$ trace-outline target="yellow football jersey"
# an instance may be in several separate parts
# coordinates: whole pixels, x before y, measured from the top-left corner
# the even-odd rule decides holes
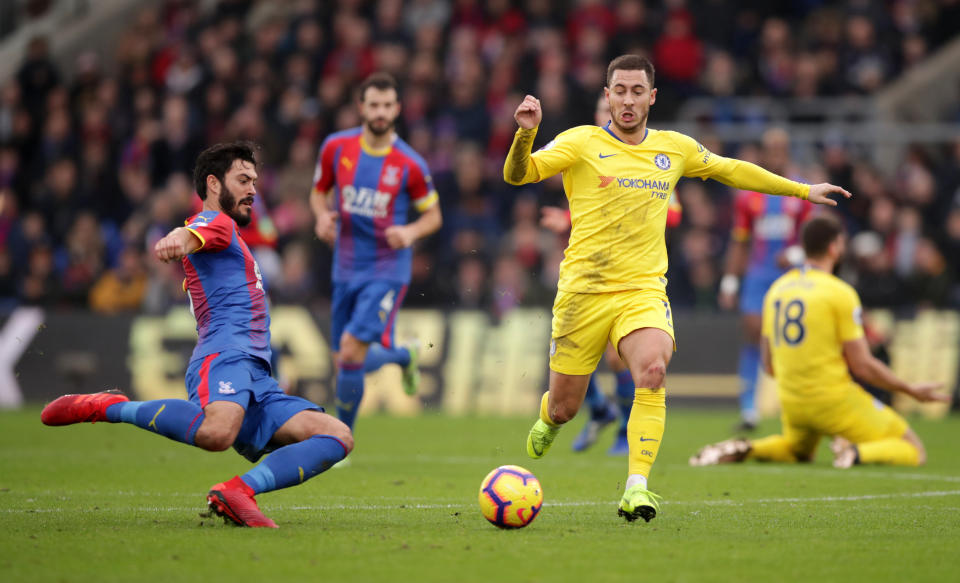
[[[644,140],[638,145],[625,144],[606,127],[578,126],[559,134],[554,140],[527,158],[523,150],[528,151],[536,131],[519,129],[504,168],[504,179],[513,185],[539,181],[561,172],[565,192],[569,202],[572,224],[569,244],[560,267],[559,291],[590,293],[643,289],[666,290],[667,257],[664,234],[670,197],[680,176],[711,178],[732,186],[776,194],[806,198],[810,187],[783,178],[748,163],[715,155],[691,138],[677,132],[648,129]]]
[[[786,404],[815,401],[821,402],[842,398],[845,388],[854,386],[843,353],[843,343],[863,337],[862,310],[858,295],[850,285],[831,274],[807,266],[788,271],[775,281],[764,298],[762,318],[762,335],[769,344],[773,368],[781,399]]]

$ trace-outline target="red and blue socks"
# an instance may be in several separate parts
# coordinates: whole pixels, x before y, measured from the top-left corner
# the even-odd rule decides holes
[[[303,441],[279,448],[248,472],[239,478],[258,494],[299,484],[325,471],[347,456],[347,450],[341,441],[330,435],[315,435]]]
[[[635,395],[635,386],[629,368],[616,373],[616,390],[615,392],[617,405],[620,411],[620,423],[619,434],[625,436],[627,431],[627,426],[632,408]]]
[[[341,362],[337,376],[336,389],[336,406],[339,419],[352,429],[364,391],[364,363],[351,363]]]
[[[194,440],[196,433],[204,418],[204,411],[192,402],[180,399],[164,399],[149,401],[128,401],[110,405],[105,412],[108,421],[114,423],[128,423],[165,436],[173,440],[195,446]]]

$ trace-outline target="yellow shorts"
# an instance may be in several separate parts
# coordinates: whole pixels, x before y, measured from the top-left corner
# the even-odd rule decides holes
[[[840,436],[856,444],[890,438],[901,438],[910,427],[902,416],[873,397],[858,385],[852,384],[847,387],[837,387],[840,398],[826,402],[800,402],[784,400],[782,413],[783,435],[791,444],[791,449],[800,457],[807,457],[813,453],[821,436]]]
[[[662,292],[654,290],[630,290],[616,292],[594,293],[577,293],[558,291],[553,307],[552,334],[550,349],[550,367],[553,371],[570,375],[580,375],[593,374],[609,340],[616,347],[622,338],[635,330],[643,328],[655,328],[663,330],[674,340],[672,313],[667,296]]]

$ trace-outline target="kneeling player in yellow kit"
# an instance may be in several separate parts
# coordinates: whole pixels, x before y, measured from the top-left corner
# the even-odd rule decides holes
[[[619,505],[619,514],[631,521],[641,517],[649,522],[659,507],[656,495],[647,490],[647,477],[658,452],[665,421],[664,376],[675,346],[671,310],[665,291],[667,263],[664,233],[670,196],[680,176],[711,178],[737,188],[807,199],[817,203],[836,205],[826,194],[848,192],[829,184],[807,186],[778,176],[751,164],[714,155],[688,136],[670,131],[657,131],[646,127],[649,110],[655,101],[654,68],[647,58],[626,54],[609,63],[604,93],[610,105],[611,121],[605,127],[578,126],[560,134],[544,148],[531,155],[532,144],[542,116],[539,100],[527,95],[514,114],[519,127],[504,166],[504,180],[513,185],[537,182],[561,172],[573,227],[563,261],[553,311],[549,390],[542,400],[539,418],[527,437],[527,453],[535,459],[544,456],[562,425],[574,417],[582,404],[589,379],[610,340],[629,367],[636,389],[628,427],[629,457],[626,489]]]
[[[900,379],[884,364],[871,355],[863,330],[859,297],[852,287],[831,273],[844,252],[845,238],[840,222],[831,217],[816,217],[803,226],[802,241],[807,258],[806,265],[788,272],[775,281],[765,296],[762,317],[761,354],[766,371],[776,377],[782,408],[782,434],[754,440],[734,439],[707,446],[689,460],[695,466],[744,461],[748,459],[788,462],[811,461],[821,436],[834,436],[835,467],[845,468],[861,463],[919,466],[925,462],[926,456],[922,442],[901,416],[871,396],[851,379],[851,373],[863,381],[890,391],[902,392],[920,401],[947,401],[950,397],[937,392],[939,385],[935,383],[910,384]]]

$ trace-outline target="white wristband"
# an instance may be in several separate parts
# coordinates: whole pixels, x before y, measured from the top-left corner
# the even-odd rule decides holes
[[[797,267],[803,264],[805,260],[805,254],[802,248],[798,245],[791,245],[784,250],[784,259],[793,267]]]
[[[726,295],[733,295],[737,293],[739,289],[739,278],[733,274],[726,274],[721,278],[720,285],[720,293]]]

